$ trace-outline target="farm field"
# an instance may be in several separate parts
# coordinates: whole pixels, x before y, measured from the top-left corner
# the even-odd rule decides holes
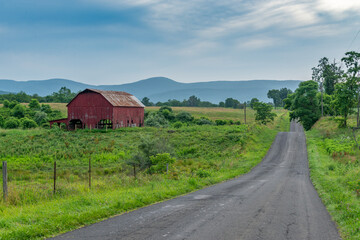
[[[239,121],[244,122],[244,110],[242,109],[223,108],[217,107],[212,108],[192,107],[172,107],[174,113],[178,113],[182,111],[186,111],[192,114],[195,118],[206,117],[212,120],[222,119],[227,120]],[[64,117],[67,116],[67,111],[65,103],[48,103],[52,109],[61,111],[63,113]],[[246,108],[247,122],[249,123],[255,121],[255,111],[250,108]],[[156,111],[160,109],[160,107],[146,107],[145,110],[150,112],[152,111]],[[275,109],[274,112],[278,114],[282,114],[286,111],[283,109]]]
[[[332,217],[338,225],[341,235],[345,239],[360,239],[360,220],[359,222],[360,211],[360,152],[355,143],[352,130],[347,128],[343,129],[338,129],[338,121],[332,117],[324,117],[316,123],[310,131],[306,132],[310,173],[312,181],[314,185]],[[356,117],[352,115],[348,125],[356,127]],[[359,142],[360,134],[359,129],[356,134],[357,141]]]
[[[185,126],[178,129],[168,128],[126,128],[113,131],[92,130],[81,130],[70,132],[58,129],[10,130],[0,130],[0,161],[8,161],[9,193],[8,202],[0,201],[0,239],[39,239],[74,229],[81,226],[95,222],[110,216],[189,192],[245,173],[259,163],[266,153],[278,131],[287,131],[289,127],[288,113],[283,110],[278,110],[276,120],[267,126],[258,125],[251,121],[249,125],[201,126]],[[133,168],[126,163],[138,149],[138,144],[151,139],[157,139],[169,145],[168,152],[177,159],[169,167],[169,172],[152,174],[138,171],[135,179]],[[230,119],[236,121],[243,117],[238,109],[174,108],[174,112],[185,110],[190,112],[197,117],[206,116],[212,119]],[[54,160],[57,164],[56,194],[53,194],[53,172]],[[91,157],[91,188],[90,190],[88,171]],[[221,118],[222,111],[225,116]]]

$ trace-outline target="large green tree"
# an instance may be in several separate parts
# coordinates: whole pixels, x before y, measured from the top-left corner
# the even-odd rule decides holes
[[[273,121],[276,114],[271,112],[272,110],[272,106],[268,104],[261,102],[256,102],[254,105],[254,110],[256,111],[255,116],[255,120],[260,122],[261,123],[266,125],[269,122]]]
[[[319,102],[317,97],[317,93],[318,85],[315,81],[311,80],[309,81],[305,81],[300,83],[298,89],[296,89],[295,93],[291,95],[291,99],[290,116],[291,120],[297,120],[302,123],[303,127],[308,131],[319,118],[320,118],[321,114],[319,110]]]
[[[356,98],[355,99],[356,92],[354,88],[347,82],[345,83],[340,83],[336,84],[335,88],[334,101],[333,101],[336,111],[343,116],[343,121],[340,125],[343,127],[347,127],[347,120],[348,116],[352,113],[352,109],[355,104]]]
[[[347,71],[345,75],[347,84],[351,91],[355,91],[356,100],[357,104],[357,127],[359,127],[360,125],[360,120],[359,116],[360,112],[360,64],[360,52],[351,51],[346,53],[345,52],[345,57],[342,58],[342,62],[344,62],[347,68]]]

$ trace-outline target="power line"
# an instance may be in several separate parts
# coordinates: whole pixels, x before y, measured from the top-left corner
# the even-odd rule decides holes
[[[359,30],[352,41],[351,42],[349,46],[350,47],[348,47],[346,52],[348,52],[357,38],[360,33],[360,28]]]

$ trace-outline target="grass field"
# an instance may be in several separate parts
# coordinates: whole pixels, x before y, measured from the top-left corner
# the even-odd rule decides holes
[[[252,123],[248,125],[205,126],[189,126],[178,129],[166,128],[126,128],[113,131],[97,131],[81,130],[69,132],[58,129],[12,130],[0,130],[0,161],[7,160],[9,171],[9,201],[0,203],[0,239],[39,239],[80,227],[120,213],[192,191],[245,173],[258,164],[266,153],[278,131],[287,131],[289,127],[288,114],[284,111],[279,111],[275,122],[266,127]],[[158,174],[138,173],[136,180],[133,175],[133,169],[125,163],[137,149],[139,141],[144,138],[153,139],[161,139],[169,143],[172,147],[171,153],[177,160],[170,166],[168,174]],[[213,119],[219,118],[237,120],[239,110],[231,109],[176,108],[175,111],[187,110],[197,116],[208,116]],[[52,192],[53,163],[57,160],[57,191],[54,196]],[[92,188],[88,188],[88,162],[91,155],[92,163]],[[224,117],[220,117],[223,111]]]
[[[336,221],[343,239],[360,239],[360,153],[356,146],[351,129],[338,129],[338,123],[334,118],[326,117],[317,122],[311,131],[306,132],[310,171],[312,181],[319,194],[334,220]],[[350,121],[350,125],[355,126],[355,119],[353,116]],[[359,142],[360,134],[357,131],[356,136]]]

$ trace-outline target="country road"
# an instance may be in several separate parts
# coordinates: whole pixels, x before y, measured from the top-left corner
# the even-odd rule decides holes
[[[97,239],[189,239],[220,240],[247,239],[251,240],[260,239],[268,240],[297,239],[301,240],[308,239],[321,240],[340,239],[337,229],[317,194],[309,178],[309,173],[305,137],[303,129],[299,124],[292,122],[290,132],[283,132],[279,133],[267,155],[260,164],[247,174],[232,180],[219,184],[167,201],[136,210],[59,236],[53,239],[84,239],[88,240]]]

